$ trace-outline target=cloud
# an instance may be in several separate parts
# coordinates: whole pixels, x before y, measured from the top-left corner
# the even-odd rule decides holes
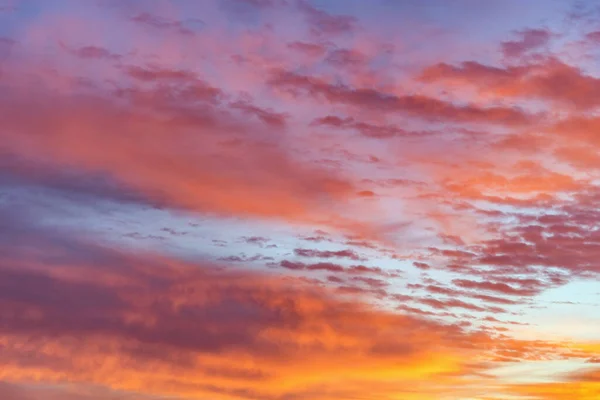
[[[359,265],[352,265],[346,266],[330,262],[305,263],[296,261],[282,260],[278,265],[283,268],[290,270],[301,271],[324,271],[337,273],[341,276],[346,275],[350,276],[357,275],[372,275],[389,278],[400,276],[398,271],[387,271],[379,267],[373,267],[357,264]]]
[[[247,114],[254,116],[266,124],[271,126],[274,128],[284,128],[286,124],[286,115],[282,113],[278,113],[271,110],[264,109],[253,105],[246,102],[237,102],[231,105],[236,109],[241,110]]]
[[[468,289],[474,289],[487,291],[496,292],[507,295],[527,296],[531,296],[535,294],[539,293],[540,289],[526,288],[516,288],[505,283],[499,282],[483,282],[473,281],[462,279],[457,279],[452,282],[460,287]]]
[[[288,44],[287,47],[292,50],[296,51],[302,54],[310,57],[317,58],[322,57],[327,51],[326,46],[319,44],[315,43],[305,42],[296,41]]]
[[[199,83],[195,74],[189,71],[181,70],[176,70],[165,68],[160,68],[152,67],[146,68],[139,66],[132,65],[125,68],[126,73],[131,77],[141,81],[152,82],[166,82],[171,81],[180,82],[184,84],[189,83]],[[220,94],[219,90],[215,88],[207,88],[212,97]]]
[[[439,21],[438,5],[353,7],[289,0],[240,0],[172,4],[161,10],[139,2],[112,2],[62,9],[40,1],[34,13],[16,13],[5,31],[15,38],[0,40],[0,57],[7,54],[0,79],[0,362],[0,397],[114,399],[200,398],[277,400],[503,398],[513,395],[543,399],[595,394],[597,347],[579,344],[582,336],[596,333],[582,310],[594,301],[544,301],[543,295],[559,296],[599,277],[598,190],[598,80],[589,57],[595,53],[593,37],[585,26],[565,32],[555,25],[516,32],[501,21],[483,35],[458,7]],[[525,364],[568,361],[569,369],[590,368],[540,382],[495,373]],[[544,329],[544,315],[557,315],[564,308],[575,321],[565,340],[549,341],[559,333]]]
[[[0,37],[0,60],[3,60],[9,57],[13,47],[16,43],[17,42],[13,39],[4,37]]]
[[[126,203],[148,204],[155,206],[161,206],[161,197],[151,198],[136,190],[124,185],[108,173],[85,173],[48,162],[41,162],[36,159],[24,158],[12,153],[2,153],[0,163],[0,186],[7,188],[42,188],[60,193],[70,198],[79,197],[81,201],[103,199]]]
[[[357,27],[357,21],[355,17],[344,15],[333,15],[321,9],[314,7],[309,1],[301,0],[297,2],[299,12],[303,14],[307,21],[309,28],[314,34],[326,36],[352,33]]]
[[[183,35],[194,35],[194,30],[188,27],[185,22],[191,23],[195,25],[202,24],[204,23],[198,19],[194,19],[186,21],[173,21],[147,12],[143,12],[131,18],[131,21],[154,29],[171,31]]]
[[[555,57],[549,57],[530,64],[522,64],[503,67],[498,67],[482,64],[476,61],[467,61],[457,65],[442,63],[425,68],[420,75],[420,79],[425,82],[444,82],[460,86],[475,86],[482,94],[491,94],[498,98],[507,97],[529,99],[538,99],[568,106],[589,109],[600,106],[600,98],[597,93],[600,86],[600,79],[586,73],[577,67],[565,63]]]
[[[69,48],[63,43],[60,45],[67,51],[73,55],[82,59],[93,60],[108,60],[117,61],[121,59],[120,55],[113,53],[104,47],[89,45],[77,48]]]
[[[347,249],[345,250],[332,251],[328,250],[320,250],[310,249],[298,248],[294,250],[294,254],[301,257],[324,258],[346,258],[351,260],[358,261],[364,260],[362,257],[352,250]]]
[[[360,122],[351,117],[342,118],[330,115],[316,119],[310,124],[313,126],[320,126],[337,128],[350,129],[357,131],[363,136],[378,139],[383,139],[397,137],[406,137],[422,135],[427,133],[410,132],[393,125],[377,125],[364,122]]]
[[[392,313],[353,301],[340,300],[327,290],[271,276],[241,271],[224,271],[209,263],[191,264],[151,254],[135,254],[80,241],[63,231],[64,242],[52,240],[54,233],[24,220],[18,221],[25,229],[22,239],[35,236],[40,254],[61,254],[61,261],[49,264],[28,250],[13,249],[2,241],[4,255],[0,265],[1,282],[0,309],[4,313],[0,341],[4,347],[1,379],[38,380],[59,383],[66,381],[158,395],[213,396],[220,398],[313,398],[321,396],[361,395],[378,386],[381,393],[402,393],[407,382],[417,382],[437,375],[446,385],[452,383],[444,374],[459,373],[465,367],[461,355],[473,345],[473,340],[490,340],[483,337],[475,337],[458,327]],[[385,282],[364,278],[364,284],[379,287]],[[336,383],[341,377],[348,383],[342,392]],[[112,260],[107,266],[101,260]],[[391,379],[397,383],[387,387]]]
[[[442,100],[422,95],[404,95],[398,96],[367,88],[355,88],[341,84],[332,84],[318,78],[301,75],[287,71],[280,71],[275,73],[269,84],[275,89],[287,91],[297,95],[305,95],[313,98],[324,99],[333,104],[344,104],[356,107],[377,110],[384,113],[398,112],[426,120],[468,123],[476,123],[497,124],[511,126],[521,126],[530,124],[535,121],[536,117],[515,108],[497,106],[485,108],[470,104],[464,105],[458,105]]]
[[[545,29],[528,29],[517,32],[519,39],[515,40],[507,41],[502,42],[501,47],[502,52],[506,57],[515,58],[521,57],[531,50],[536,50],[548,44],[552,36],[551,32]]]
[[[586,400],[591,400],[597,397],[600,393],[600,378],[598,369],[588,369],[577,370],[575,373],[570,373],[563,376],[564,380],[560,382],[547,382],[516,385],[509,387],[509,392],[516,395],[525,396],[536,399],[551,400],[566,400],[575,397],[579,399]]]
[[[364,65],[367,61],[367,57],[363,54],[355,50],[347,49],[337,49],[330,52],[329,53],[326,58],[325,61],[336,67],[353,67],[360,66]]]
[[[31,169],[26,163],[38,164],[37,159],[44,158],[44,164],[57,169],[75,168],[80,176],[107,176],[118,186],[175,207],[228,214],[274,216],[296,216],[301,219],[311,214],[330,213],[323,208],[320,213],[318,203],[336,198],[342,199],[354,193],[351,183],[333,171],[303,164],[281,147],[263,143],[260,132],[265,128],[245,123],[231,114],[237,109],[255,114],[273,128],[282,127],[280,116],[243,103],[224,111],[219,110],[219,91],[199,81],[186,71],[130,67],[126,70],[131,77],[144,82],[161,84],[154,89],[143,90],[138,86],[119,90],[121,101],[129,102],[130,106],[121,106],[118,99],[108,99],[97,96],[56,96],[47,91],[35,89],[38,97],[31,96],[26,86],[12,89],[10,98],[3,97],[4,106],[0,118],[6,129],[2,133],[5,152],[20,165],[15,173],[23,177]],[[213,104],[202,111],[190,109],[195,101]],[[30,179],[42,180],[57,179],[44,172]],[[178,87],[168,88],[174,80]]]
[[[444,310],[448,309],[457,308],[464,309],[477,312],[483,312],[487,311],[495,313],[502,313],[506,311],[503,308],[495,306],[481,306],[471,303],[466,302],[462,300],[456,299],[448,299],[442,300],[431,298],[425,298],[418,301],[421,303],[427,305],[435,309],[440,309]]]

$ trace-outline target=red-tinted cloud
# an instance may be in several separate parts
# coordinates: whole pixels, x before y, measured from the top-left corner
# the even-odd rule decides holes
[[[462,86],[474,86],[484,94],[491,94],[498,97],[531,98],[554,102],[564,105],[585,108],[589,109],[600,105],[600,99],[597,88],[600,87],[600,80],[594,76],[587,74],[580,69],[555,58],[545,58],[533,64],[520,64],[504,67],[499,67],[482,64],[475,61],[468,61],[456,66],[443,63],[426,68],[422,73],[420,79],[427,82],[435,82],[439,81],[451,83]]]

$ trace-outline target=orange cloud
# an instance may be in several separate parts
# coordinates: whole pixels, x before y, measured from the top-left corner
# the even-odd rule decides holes
[[[185,398],[208,396],[222,399],[287,397],[330,399],[374,393],[383,399],[401,395],[414,396],[406,385],[424,386],[419,396],[435,398],[435,393],[450,385],[458,384],[463,371],[470,371],[477,342],[490,343],[486,335],[473,335],[456,326],[396,314],[353,301],[337,299],[331,292],[290,280],[243,272],[221,271],[210,265],[191,265],[150,255],[131,255],[71,240],[69,251],[41,235],[39,245],[47,252],[63,253],[61,264],[39,268],[30,253],[12,250],[13,256],[0,262],[2,293],[0,304],[4,324],[0,340],[3,350],[1,380],[19,382],[76,382],[147,394],[176,395]],[[438,380],[440,387],[429,387],[432,379]],[[25,266],[15,270],[15,263]],[[100,259],[112,264],[99,264]]]
[[[433,83],[438,82],[447,83],[458,87],[465,86],[474,87],[483,94],[492,95],[499,98],[504,97],[529,99],[534,98],[569,106],[589,109],[600,105],[600,98],[597,90],[600,85],[600,80],[594,76],[588,75],[578,68],[567,64],[556,58],[550,58],[531,64],[498,67],[481,64],[475,61],[467,61],[457,66],[441,63],[424,69],[419,78],[425,82]]]
[[[590,400],[597,399],[600,395],[600,370],[592,368],[588,368],[566,375],[562,381],[516,385],[509,387],[510,393],[538,400],[562,400],[573,399]]]
[[[522,313],[529,307],[545,307],[538,296],[575,278],[597,278],[600,253],[597,172],[599,81],[578,59],[554,50],[555,38],[571,40],[547,29],[512,31],[485,60],[459,61],[478,52],[475,43],[431,50],[425,42],[446,43],[446,33],[417,32],[425,51],[414,54],[411,41],[368,31],[361,18],[319,8],[309,1],[237,0],[203,4],[203,22],[181,10],[111,4],[109,19],[92,22],[88,16],[41,16],[15,32],[23,37],[0,38],[0,350],[0,398],[33,397],[32,388],[44,386],[43,398],[151,398],[304,400],[371,399],[482,399],[512,395],[536,399],[593,398],[598,395],[597,344],[519,340],[517,327],[544,336]],[[195,249],[185,262],[172,255],[112,248],[90,234],[100,228],[111,243],[125,246],[140,237],[165,238],[148,232],[121,234],[120,222],[95,208],[98,199],[134,212],[126,217],[143,230],[162,221],[139,221],[136,214],[146,205],[163,208],[165,218],[186,209],[185,219],[207,217],[206,236],[219,233],[218,249],[180,227],[160,227],[178,255],[180,242]],[[493,375],[496,367],[536,360],[586,361],[590,368],[544,382],[517,383]],[[82,203],[95,213],[64,222],[56,209]],[[51,225],[67,225],[77,220],[78,235]],[[244,234],[228,225],[233,219],[246,225]],[[109,30],[93,41],[86,32]]]

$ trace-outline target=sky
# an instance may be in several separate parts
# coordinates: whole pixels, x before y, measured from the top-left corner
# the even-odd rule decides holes
[[[590,400],[600,398],[600,198],[600,8],[595,1],[523,0],[219,0],[0,0],[0,399],[9,400]]]

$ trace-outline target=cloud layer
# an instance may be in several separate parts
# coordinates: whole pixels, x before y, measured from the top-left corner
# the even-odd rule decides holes
[[[0,8],[0,71],[0,397],[12,400],[65,399],[319,399],[598,399],[599,273],[600,241],[598,127],[599,92],[597,10],[584,2],[505,4],[375,2],[315,2],[307,0],[237,0],[178,3],[102,2],[91,4],[62,0],[55,2],[13,2]]]

